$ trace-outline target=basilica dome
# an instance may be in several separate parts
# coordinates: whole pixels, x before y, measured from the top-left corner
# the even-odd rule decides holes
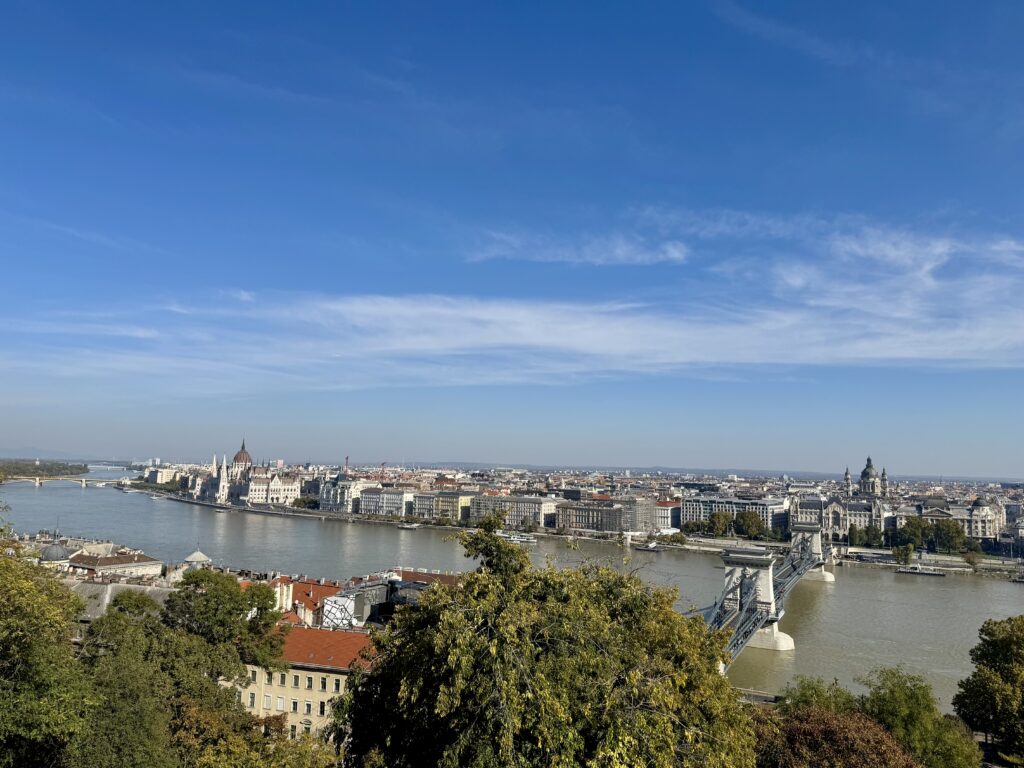
[[[861,479],[869,479],[877,477],[878,475],[870,457],[868,457],[867,462],[865,467],[861,473]]]

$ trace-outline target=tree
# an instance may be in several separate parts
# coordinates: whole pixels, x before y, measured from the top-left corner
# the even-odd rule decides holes
[[[931,688],[923,677],[907,673],[898,667],[877,669],[857,681],[869,689],[861,701],[861,711],[884,726],[909,752],[927,768],[976,768],[981,765],[981,753],[968,732],[952,720],[942,716]]]
[[[848,542],[850,546],[859,547],[864,545],[864,531],[853,524],[850,524],[848,534]]]
[[[763,534],[765,530],[763,522],[758,514],[752,510],[743,510],[736,515],[734,522],[734,526],[737,534],[751,538],[759,536]]]
[[[302,496],[292,500],[291,507],[311,510],[318,510],[320,507],[320,502],[318,498],[309,496]]]
[[[758,753],[756,768],[807,768],[811,766],[827,766],[831,768],[917,768],[915,761],[880,724],[857,712],[839,712],[815,706],[809,706],[790,716],[779,713],[760,713],[756,716]]]
[[[72,653],[71,638],[73,625],[82,607],[80,601],[47,569],[32,564],[22,558],[21,547],[12,539],[9,528],[0,527],[0,766],[24,768],[52,765],[85,725],[85,714],[95,701],[87,682]]]
[[[955,521],[950,519],[943,519],[935,522],[933,526],[933,535],[936,549],[945,551],[950,554],[955,551],[959,551],[964,547],[966,540],[966,535],[961,525]]]
[[[987,620],[979,631],[980,642],[969,653],[976,668],[971,675],[959,683],[959,690],[953,700],[954,709],[972,728],[994,737],[997,747],[1006,754],[1024,760],[1024,615],[999,620]]]
[[[733,521],[732,516],[727,512],[721,511],[717,511],[710,514],[707,527],[708,532],[713,536],[721,537],[725,535]]]
[[[460,535],[467,554],[482,563],[476,572],[464,575],[457,586],[435,584],[416,604],[400,609],[386,629],[373,635],[376,654],[368,671],[351,678],[348,691],[336,708],[336,738],[342,741],[347,766],[556,766],[753,766],[753,739],[749,719],[717,665],[724,660],[722,635],[710,632],[700,619],[685,618],[673,610],[674,593],[644,584],[636,576],[589,564],[577,569],[534,568],[524,552],[493,535],[497,522],[489,519],[476,533]]]
[[[883,543],[883,538],[882,531],[875,525],[871,524],[866,527],[864,531],[864,540],[866,545],[870,547],[880,547]]]
[[[902,546],[897,546],[892,548],[892,554],[898,564],[907,565],[911,562],[915,550],[912,544],[906,544]]]
[[[178,589],[169,596],[163,610],[163,621],[168,627],[181,629],[202,638],[210,644],[231,646],[235,648],[241,661],[267,668],[275,666],[283,647],[284,632],[275,626],[281,615],[276,609],[276,598],[272,589],[263,584],[251,584],[244,591],[232,576],[205,569],[187,572]]]
[[[834,679],[831,683],[827,683],[821,678],[798,677],[795,684],[788,684],[782,694],[783,701],[779,706],[779,711],[787,715],[797,715],[802,709],[813,708],[841,714],[857,711],[859,705],[856,697]]]
[[[90,711],[88,725],[70,747],[68,761],[71,768],[119,768],[123,766],[145,766],[153,768],[172,768],[179,764],[171,736],[172,711],[168,704],[174,689],[172,680],[161,669],[155,658],[161,651],[159,640],[162,630],[156,618],[159,606],[144,594],[128,591],[116,596],[107,614],[93,622],[83,644],[82,661],[88,671],[99,701]]]
[[[900,546],[910,544],[915,550],[923,547],[932,537],[931,525],[926,521],[919,517],[911,517],[906,519],[903,526],[897,529],[893,538],[893,542],[894,546]]]

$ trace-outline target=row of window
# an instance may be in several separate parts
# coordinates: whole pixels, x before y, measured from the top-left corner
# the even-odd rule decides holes
[[[276,697],[276,710],[281,712],[285,711],[285,697]],[[313,701],[305,700],[303,713],[310,716],[313,712]],[[270,710],[272,703],[272,698],[270,694],[263,695],[263,709]],[[249,693],[248,705],[250,709],[256,709],[256,694],[252,692]],[[296,699],[291,699],[290,704],[290,711],[293,713],[299,713],[299,701]],[[321,717],[326,715],[326,702],[321,700],[318,704],[318,713]]]
[[[328,692],[328,678],[322,675],[319,679],[319,690],[323,692]],[[305,676],[305,689],[310,690],[314,689],[314,676]],[[341,682],[340,678],[335,678],[333,682],[333,693],[340,693]],[[300,688],[300,675],[292,674],[292,688]],[[266,672],[266,685],[274,685],[274,672]],[[282,673],[279,673],[279,685],[283,687],[287,685],[287,673]],[[254,669],[250,671],[250,678],[252,682],[256,682],[257,678],[257,671]]]

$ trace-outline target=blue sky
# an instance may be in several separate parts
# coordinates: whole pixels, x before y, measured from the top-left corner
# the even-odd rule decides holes
[[[1024,353],[1024,153],[1024,7],[1012,2],[942,8],[927,3],[743,4],[726,1],[684,4],[323,3],[107,4],[13,2],[0,8],[0,323],[0,450],[195,457],[232,449],[242,434],[260,458],[361,461],[467,461],[831,470],[860,465],[867,453],[894,472],[1019,477]]]

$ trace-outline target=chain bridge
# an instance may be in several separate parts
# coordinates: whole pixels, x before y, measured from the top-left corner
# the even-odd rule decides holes
[[[726,568],[724,589],[714,604],[703,611],[706,622],[712,629],[732,630],[727,649],[732,662],[747,645],[776,650],[793,650],[795,646],[791,637],[778,630],[778,623],[784,614],[784,602],[792,587],[802,578],[820,581],[834,581],[833,574],[824,570],[824,565],[832,560],[832,544],[823,542],[821,525],[801,522],[792,524],[792,544],[786,555],[780,556],[763,547],[726,548],[721,555]]]
[[[36,487],[40,487],[45,483],[62,481],[80,484],[84,488],[89,485],[98,486],[111,485],[116,483],[117,481],[106,479],[88,479],[84,476],[79,475],[75,476],[21,476],[4,478],[3,483],[26,482],[32,482]]]

